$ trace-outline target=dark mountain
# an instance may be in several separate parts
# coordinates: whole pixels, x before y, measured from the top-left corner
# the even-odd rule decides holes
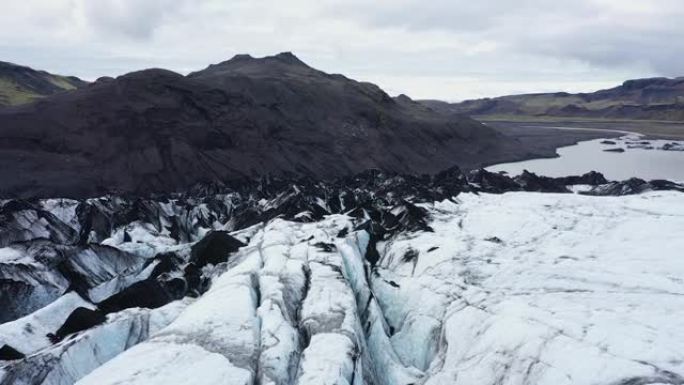
[[[341,75],[331,75],[311,68],[289,53],[258,59],[243,54],[186,76],[162,69],[152,69],[131,73],[114,79],[104,78],[76,91],[57,94],[30,104],[0,109],[0,196],[92,196],[111,192],[140,193],[177,191],[200,181],[226,181],[268,174],[330,178],[347,175],[371,168],[407,173],[432,173],[456,164],[468,168],[528,155],[518,145],[490,128],[467,118],[442,115],[404,97],[395,100],[373,84],[354,81]]]
[[[422,101],[423,104],[443,113],[462,114],[472,116],[495,117],[527,116],[538,117],[566,117],[655,120],[684,121],[684,77],[674,79],[666,78],[656,78],[629,80],[617,87],[590,93],[571,94],[562,92],[534,94],[514,95],[466,101],[452,104],[444,102],[431,100]]]
[[[75,77],[69,77],[51,74],[47,72],[34,70],[28,67],[0,61],[0,106],[25,104],[40,98],[67,90],[71,90],[85,86],[88,83]]]

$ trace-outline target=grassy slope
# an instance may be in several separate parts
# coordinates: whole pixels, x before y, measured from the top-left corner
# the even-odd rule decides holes
[[[6,77],[0,76],[0,106],[5,105],[18,105],[28,103],[49,95],[47,94],[38,92],[31,88],[21,84],[11,77]],[[64,91],[76,89],[78,84],[73,80],[67,77],[45,73],[40,73],[46,82],[50,83]]]
[[[12,80],[5,78],[0,78],[0,105],[17,105],[31,102],[37,98],[43,97],[41,95],[37,94],[21,86]]]

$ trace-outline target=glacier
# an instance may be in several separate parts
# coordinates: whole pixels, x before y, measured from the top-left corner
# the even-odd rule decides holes
[[[0,335],[0,384],[253,384],[268,385],[341,384],[354,385],[585,384],[628,385],[684,384],[684,333],[680,333],[684,295],[684,195],[679,191],[660,191],[660,183],[606,182],[565,190],[548,180],[501,181],[498,175],[480,174],[477,179],[452,180],[430,191],[396,189],[397,179],[383,179],[373,189],[325,190],[316,194],[300,186],[279,186],[267,198],[236,192],[133,201],[111,196],[84,201],[53,199],[1,208],[0,263],[3,308]]]

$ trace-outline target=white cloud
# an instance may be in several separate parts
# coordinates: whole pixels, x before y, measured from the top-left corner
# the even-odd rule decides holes
[[[510,93],[561,90],[577,91],[606,87],[628,78],[658,75],[684,75],[680,65],[684,60],[684,4],[679,0],[559,0],[555,1],[541,0],[433,0],[429,2],[414,0],[291,0],[287,2],[269,0],[5,0],[4,12],[0,14],[0,59],[93,79],[102,75],[115,75],[147,67],[163,67],[186,73],[226,59],[237,53],[249,53],[259,56],[291,50],[314,67],[377,83],[392,93],[405,93],[417,98],[439,98],[453,100]]]

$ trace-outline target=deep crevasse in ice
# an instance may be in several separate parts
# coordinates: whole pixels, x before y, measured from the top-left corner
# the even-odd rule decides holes
[[[150,384],[166,382],[170,361],[176,376],[206,383],[222,383],[249,384],[363,384],[371,383],[390,384],[415,382],[422,373],[413,368],[404,368],[391,348],[382,314],[375,299],[370,295],[364,258],[367,236],[366,232],[356,232],[345,238],[336,237],[340,230],[353,226],[349,217],[332,216],[322,222],[306,224],[275,220],[258,230],[251,238],[249,245],[233,255],[222,273],[217,273],[210,290],[185,310],[174,322],[147,341],[127,351],[81,380],[79,384],[135,383]],[[220,364],[220,371],[205,375],[196,371],[197,362]]]
[[[341,229],[358,225],[349,217],[336,214],[316,223],[298,223],[277,219],[244,231],[250,242],[215,269],[210,289],[199,298],[180,301],[155,310],[130,309],[110,315],[107,322],[52,347],[45,339],[27,340],[22,350],[34,352],[26,361],[61,356],[52,372],[53,383],[106,384],[328,384],[429,384],[675,384],[684,383],[684,333],[679,332],[684,304],[684,265],[681,258],[684,242],[684,199],[679,193],[659,192],[627,197],[591,197],[555,194],[509,193],[503,195],[461,194],[455,203],[447,201],[424,206],[430,210],[432,232],[401,233],[377,244],[380,259],[374,268],[363,257],[370,238],[363,230],[337,236]],[[22,325],[32,324],[36,335],[55,327],[37,312],[0,327],[0,338],[10,342],[26,335]],[[63,318],[80,300],[72,295],[50,304]],[[133,323],[131,315],[160,319]],[[151,325],[143,332],[131,333],[138,325]],[[100,358],[92,352],[107,352]]]

